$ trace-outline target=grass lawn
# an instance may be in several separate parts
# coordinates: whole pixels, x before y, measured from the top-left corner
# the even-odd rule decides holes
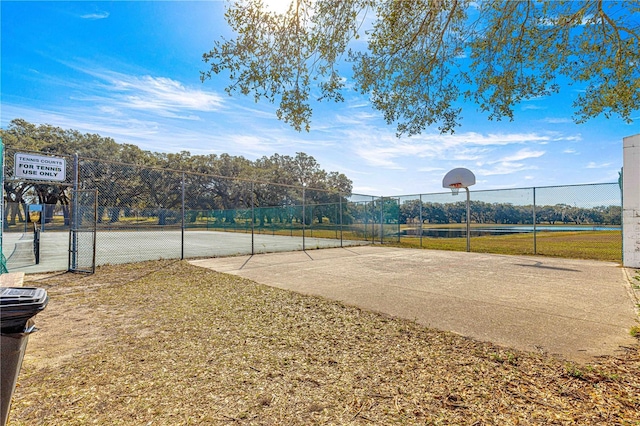
[[[536,254],[548,256],[621,262],[622,254],[622,238],[620,232],[602,231],[586,231],[556,232],[538,232],[536,238]],[[518,234],[472,237],[470,241],[471,251],[475,252],[513,255],[534,254],[534,245],[533,234],[529,233]],[[422,238],[422,248],[432,249],[466,251],[466,238]],[[420,247],[420,241],[417,237],[402,237],[400,246],[411,247]]]
[[[409,321],[401,320],[318,298],[267,287],[238,277],[218,273],[178,261],[161,261],[99,267],[95,275],[61,274],[44,277],[28,276],[25,284],[47,288],[51,299],[48,308],[35,318],[40,331],[30,339],[10,415],[10,425],[262,425],[457,424],[640,424],[640,353],[638,347],[629,348],[619,356],[599,358],[589,365],[579,365],[541,354],[530,354],[423,327]]]

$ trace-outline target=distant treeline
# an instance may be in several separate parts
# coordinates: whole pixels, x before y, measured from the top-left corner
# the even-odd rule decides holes
[[[571,224],[582,225],[586,224],[603,225],[621,225],[621,206],[601,206],[590,208],[584,208],[563,204],[550,205],[535,206],[536,223],[561,224]],[[424,223],[440,224],[455,223],[463,223],[466,219],[466,202],[444,203],[422,202],[422,213],[420,213],[420,200],[413,200],[402,203],[399,207],[399,222],[403,224],[418,223],[421,216]],[[509,203],[490,203],[478,201],[470,201],[470,214],[472,223],[487,224],[533,224],[533,205],[520,206]]]
[[[67,130],[49,125],[35,125],[22,119],[13,119],[6,130],[0,130],[0,134],[8,151],[40,152],[45,154],[70,156],[77,153],[80,158],[80,189],[97,189],[101,220],[104,212],[113,223],[125,212],[154,209],[161,222],[163,212],[181,208],[183,201],[188,210],[225,210],[242,208],[299,204],[302,197],[300,190],[304,185],[309,188],[306,197],[312,203],[320,204],[329,202],[336,198],[336,194],[349,195],[352,190],[352,181],[341,173],[324,171],[313,157],[301,152],[293,156],[275,154],[251,161],[243,157],[226,154],[193,155],[189,152],[165,153],[146,151],[134,145],[116,143],[113,139],[95,134],[84,134],[76,130]],[[44,204],[47,221],[51,220],[55,206],[62,206],[65,222],[68,218],[70,198],[69,186],[21,181],[5,180],[5,201],[8,205],[6,212],[9,224],[24,220],[21,206],[28,204]],[[67,159],[67,169],[73,167]]]
[[[415,200],[399,203],[397,198],[361,197],[352,194],[352,182],[342,173],[324,171],[314,158],[301,152],[294,157],[276,154],[253,161],[237,156],[225,154],[193,155],[186,151],[174,154],[145,151],[133,145],[116,143],[113,139],[47,125],[36,125],[15,118],[6,129],[0,132],[8,152],[24,151],[67,156],[77,153],[80,158],[79,189],[98,190],[98,222],[117,223],[123,218],[140,217],[155,218],[159,225],[178,222],[184,207],[186,222],[193,223],[208,218],[224,224],[232,224],[239,220],[245,222],[251,218],[260,225],[280,223],[371,223],[408,224],[420,222],[436,224],[461,223],[466,220],[465,202],[439,203]],[[69,184],[39,183],[6,179],[5,184],[5,225],[29,220],[26,204],[44,204],[45,222],[50,222],[56,209],[61,210],[68,226],[70,199]],[[621,225],[621,206],[605,206],[586,208],[559,204],[535,207],[536,223],[568,224]],[[483,224],[533,224],[533,206],[514,205],[508,202],[494,203],[471,201],[471,222]],[[13,161],[9,154],[6,162]]]

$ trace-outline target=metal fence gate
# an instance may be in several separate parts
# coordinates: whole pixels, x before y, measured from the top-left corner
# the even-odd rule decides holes
[[[72,193],[72,201],[71,218],[69,238],[69,257],[68,270],[72,272],[77,272],[94,273],[96,265],[96,238],[98,203],[97,190],[74,190]]]

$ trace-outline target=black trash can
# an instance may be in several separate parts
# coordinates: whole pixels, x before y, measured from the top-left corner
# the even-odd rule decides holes
[[[1,425],[6,426],[11,400],[15,387],[27,344],[29,335],[35,331],[33,317],[45,308],[48,302],[48,295],[44,289],[31,287],[0,287],[0,313],[1,377],[0,390],[1,402],[0,413]]]

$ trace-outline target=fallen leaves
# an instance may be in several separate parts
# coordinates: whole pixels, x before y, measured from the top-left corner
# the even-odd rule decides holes
[[[174,261],[158,261],[133,265],[100,267],[92,276],[64,274],[43,278],[29,284],[48,288],[52,302],[36,319],[42,331],[31,338],[9,418],[12,425],[149,424],[157,425],[222,424],[272,425],[345,424],[593,424],[640,423],[640,355],[636,346],[617,357],[598,358],[588,365],[576,365],[542,354],[530,354],[472,340],[323,299],[285,291]],[[55,364],[46,361],[55,356]]]

